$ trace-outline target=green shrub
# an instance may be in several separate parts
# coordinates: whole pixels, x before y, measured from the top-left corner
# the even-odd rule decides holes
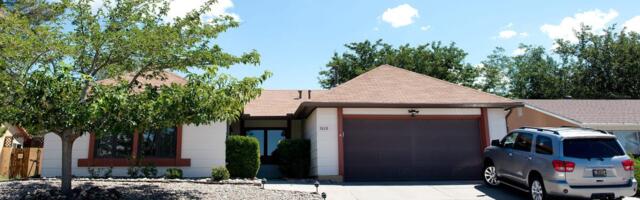
[[[92,178],[98,178],[100,177],[102,173],[102,169],[100,168],[89,167],[88,169],[89,177]]]
[[[309,176],[310,166],[310,141],[302,139],[287,139],[289,140],[284,140],[279,143],[277,148],[273,155],[274,155],[278,165],[281,172],[285,177],[294,178],[305,178]]]
[[[170,168],[166,170],[166,178],[171,179],[179,179],[183,177],[183,173],[181,169],[177,168]]]
[[[140,172],[141,170],[139,166],[140,166],[140,159],[137,159],[133,157],[132,157],[128,159],[129,163],[128,170],[127,168],[127,173],[130,178],[139,178],[140,176]]]
[[[157,175],[158,171],[156,167],[153,163],[150,163],[142,167],[141,171],[142,175],[146,178],[153,178],[157,177]]]
[[[112,177],[113,169],[113,167],[110,167],[106,169],[104,174],[103,176],[104,178],[108,178]]]
[[[258,170],[260,166],[260,148],[258,140],[256,138],[245,136],[229,136],[226,142],[226,167],[230,173],[231,177],[246,178],[254,178],[257,174]]]
[[[218,181],[227,180],[230,178],[230,174],[228,170],[224,167],[213,167],[212,170],[211,176],[213,181]]]
[[[136,166],[129,166],[127,170],[127,173],[130,178],[139,178],[140,176],[140,168]]]
[[[108,178],[112,176],[112,173],[113,167],[106,168],[102,168],[90,167],[88,169],[89,177],[92,178]]]

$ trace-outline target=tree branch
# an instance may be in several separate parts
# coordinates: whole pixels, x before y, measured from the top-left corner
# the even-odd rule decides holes
[[[46,51],[44,51],[42,52],[36,56],[36,57],[26,68],[23,74],[23,76],[26,76],[31,68],[35,65],[40,58],[40,57],[46,53]]]
[[[129,83],[128,86],[129,90],[130,89],[132,88],[134,83],[137,82],[137,78],[145,72],[145,70],[149,68],[152,64],[151,62],[149,63],[138,71],[132,78]]]

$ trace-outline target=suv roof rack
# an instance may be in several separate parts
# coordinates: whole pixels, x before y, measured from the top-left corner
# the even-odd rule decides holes
[[[540,132],[545,131],[552,132],[554,134],[559,135],[559,133],[557,131],[543,128],[533,127],[528,127],[524,126],[526,127],[521,127],[518,129],[533,129],[538,131],[542,131]]]
[[[573,128],[586,130],[590,130],[599,132],[605,134],[611,134],[611,135],[613,134],[606,131],[598,129],[596,129],[585,127],[569,126],[562,126],[560,127]]]

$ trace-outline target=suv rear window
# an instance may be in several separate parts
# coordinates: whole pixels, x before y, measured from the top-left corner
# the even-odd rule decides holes
[[[624,155],[624,152],[620,146],[616,139],[600,138],[590,138],[586,139],[565,139],[563,142],[563,150],[564,156],[568,157],[581,158],[608,158],[610,157]]]

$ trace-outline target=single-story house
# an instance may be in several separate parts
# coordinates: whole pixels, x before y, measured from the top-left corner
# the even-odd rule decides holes
[[[509,131],[523,126],[546,127],[570,126],[577,127],[590,128],[608,131],[614,134],[622,144],[628,153],[636,154],[640,154],[640,100],[578,100],[574,99],[546,100],[523,99],[518,101],[524,102],[524,107],[514,108],[507,118]]]
[[[483,150],[490,140],[501,138],[507,134],[506,115],[510,109],[523,105],[515,101],[384,64],[330,90],[264,90],[261,96],[246,105],[240,120],[233,122],[216,122],[205,126],[180,125],[162,130],[148,131],[131,136],[117,135],[109,139],[98,139],[91,135],[82,136],[74,143],[73,158],[74,174],[87,175],[87,166],[115,166],[114,175],[125,175],[126,157],[138,153],[155,160],[157,166],[182,168],[186,176],[195,177],[209,176],[211,167],[224,165],[225,136],[238,134],[255,137],[260,141],[262,167],[261,171],[266,173],[273,162],[271,155],[280,140],[291,138],[303,138],[311,141],[311,175],[324,179],[353,181],[442,180],[459,180],[480,179]],[[43,176],[56,176],[60,174],[60,140],[54,135],[46,135]],[[159,142],[152,138],[168,138]]]

